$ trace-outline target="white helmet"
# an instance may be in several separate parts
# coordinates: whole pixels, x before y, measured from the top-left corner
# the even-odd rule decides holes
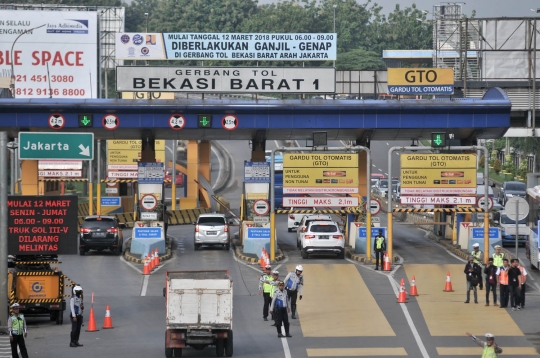
[[[302,265],[297,265],[296,268],[297,271],[299,271],[303,272],[303,268]]]
[[[493,339],[494,337],[494,335],[490,333],[486,333],[485,336],[485,337],[489,339]]]
[[[75,294],[79,291],[81,291],[82,293],[83,289],[81,286],[78,285],[74,287],[73,290],[73,294]]]
[[[279,271],[275,270],[271,273],[274,275],[279,275]]]
[[[16,309],[14,308],[19,309],[19,304],[17,303],[13,303],[11,306],[11,308]]]

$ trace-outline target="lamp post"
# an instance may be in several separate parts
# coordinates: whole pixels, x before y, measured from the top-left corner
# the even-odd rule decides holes
[[[16,43],[21,36],[29,32],[42,27],[46,25],[47,24],[43,24],[43,25],[29,29],[28,29],[24,31],[14,40],[12,44],[10,53],[11,63],[11,82],[10,87],[11,87],[13,92],[12,93],[14,99],[16,94],[15,87],[15,77],[14,70],[13,55],[13,51],[15,43]]]

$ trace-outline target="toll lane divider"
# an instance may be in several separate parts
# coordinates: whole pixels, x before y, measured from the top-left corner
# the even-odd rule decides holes
[[[345,248],[345,252],[347,257],[354,261],[360,262],[364,264],[374,264],[377,262],[373,254],[371,260],[368,260],[366,254],[359,254],[355,253],[352,247],[348,246],[346,247]],[[399,260],[399,256],[395,255],[393,258],[393,262],[398,262]],[[381,265],[382,267],[382,262]]]
[[[243,251],[243,247],[244,246],[240,245],[239,241],[235,239],[236,240],[232,240],[232,242],[234,246],[234,252],[237,258],[240,260],[250,263],[259,263],[260,259],[249,256],[244,255]],[[276,253],[275,260],[272,262],[277,262],[282,260],[286,257],[278,246],[278,249]]]
[[[128,261],[130,261],[139,264],[144,264],[145,260],[142,258],[135,256],[131,253],[129,249],[127,249],[124,254],[124,258]],[[162,255],[163,256],[158,256],[160,263],[165,261],[171,258],[172,256],[172,249],[169,247],[167,247],[166,254]]]

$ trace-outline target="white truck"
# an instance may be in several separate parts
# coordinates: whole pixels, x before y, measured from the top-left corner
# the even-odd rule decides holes
[[[166,286],[163,293],[166,299],[166,318],[165,357],[182,357],[182,349],[188,346],[200,351],[207,346],[211,345],[215,346],[217,357],[225,355],[230,358],[233,354],[233,329],[232,325],[233,305],[233,283],[227,270],[217,270],[215,271],[172,271],[166,273]]]

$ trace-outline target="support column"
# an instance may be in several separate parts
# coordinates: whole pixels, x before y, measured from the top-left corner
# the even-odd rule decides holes
[[[155,147],[155,141],[154,134],[150,131],[144,131],[142,135],[141,142],[141,162],[156,162]]]
[[[252,141],[251,162],[266,162],[265,154],[266,136],[266,130],[257,130],[254,137],[253,136]]]
[[[21,177],[22,181],[22,195],[44,195],[44,182],[39,182],[38,177],[38,160],[23,160],[21,168],[22,169],[22,173]]]
[[[204,140],[199,143],[198,149],[199,155],[199,169],[198,174],[200,174],[211,184],[211,144],[208,140]],[[207,208],[211,207],[211,198],[205,190],[200,190],[201,201],[205,201],[201,203],[201,207],[205,207]]]
[[[199,169],[199,145],[197,140],[189,140],[187,146],[187,179],[185,184],[187,187],[187,194],[186,198],[180,198],[180,209],[194,208],[198,207],[199,202],[199,198],[198,193],[199,192],[198,185],[195,181],[198,177]]]
[[[371,178],[367,178],[367,174],[366,170],[367,164],[367,154],[364,150],[358,153],[358,194],[360,198],[362,203],[367,195],[367,190],[371,190]],[[371,261],[371,246],[372,248],[371,239],[371,228],[366,227],[366,251],[367,259]],[[370,208],[370,202],[366,206],[369,210],[366,212],[365,221],[367,227],[367,222],[371,222],[369,208]],[[366,184],[369,183],[369,186]]]

